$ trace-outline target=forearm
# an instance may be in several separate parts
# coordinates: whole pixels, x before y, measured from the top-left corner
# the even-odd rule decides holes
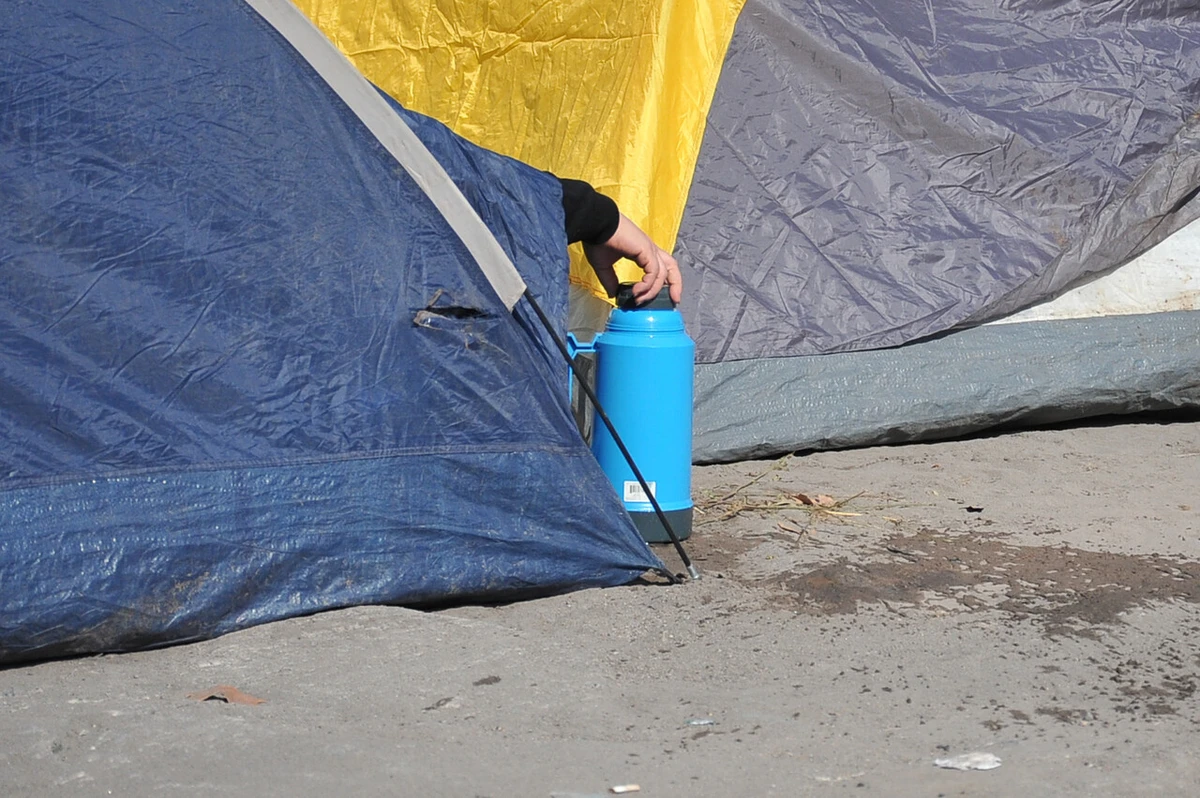
[[[562,188],[562,204],[565,216],[565,227],[569,243],[582,242],[586,244],[601,244],[610,239],[617,230],[620,220],[619,208],[612,199],[598,192],[587,182],[578,180],[559,178]]]

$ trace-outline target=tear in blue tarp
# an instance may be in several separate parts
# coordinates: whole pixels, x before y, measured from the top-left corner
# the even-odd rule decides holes
[[[422,192],[290,46],[243,3],[230,0],[165,5],[95,0],[68,5],[16,2],[0,37],[0,440],[0,661],[131,648],[209,637],[268,620],[358,603],[499,599],[627,582],[660,564],[638,536],[577,432],[566,406],[564,368],[522,308],[508,314],[462,245]],[[398,110],[455,179],[554,319],[565,317],[567,260],[557,182],[545,174],[467,144],[435,122]]]

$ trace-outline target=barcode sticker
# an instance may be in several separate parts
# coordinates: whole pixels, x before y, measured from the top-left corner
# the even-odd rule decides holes
[[[650,502],[640,483],[636,481],[624,481],[624,501],[628,503],[639,502]],[[648,482],[651,495],[656,496],[656,482]]]

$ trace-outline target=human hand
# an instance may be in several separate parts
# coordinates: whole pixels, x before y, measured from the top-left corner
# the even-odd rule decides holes
[[[602,285],[610,296],[615,296],[620,283],[613,266],[622,258],[627,258],[637,263],[645,272],[644,278],[633,287],[634,300],[639,304],[656,297],[664,284],[669,285],[669,294],[673,302],[678,303],[682,300],[682,276],[676,260],[652,241],[649,236],[622,213],[616,232],[602,244],[584,244],[584,253]]]

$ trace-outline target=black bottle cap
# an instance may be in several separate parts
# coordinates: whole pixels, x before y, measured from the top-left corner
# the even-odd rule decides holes
[[[655,297],[639,305],[634,298],[633,288],[637,283],[630,282],[620,283],[616,296],[617,306],[623,310],[675,310],[675,304],[671,299],[669,293],[669,286],[664,285]]]

